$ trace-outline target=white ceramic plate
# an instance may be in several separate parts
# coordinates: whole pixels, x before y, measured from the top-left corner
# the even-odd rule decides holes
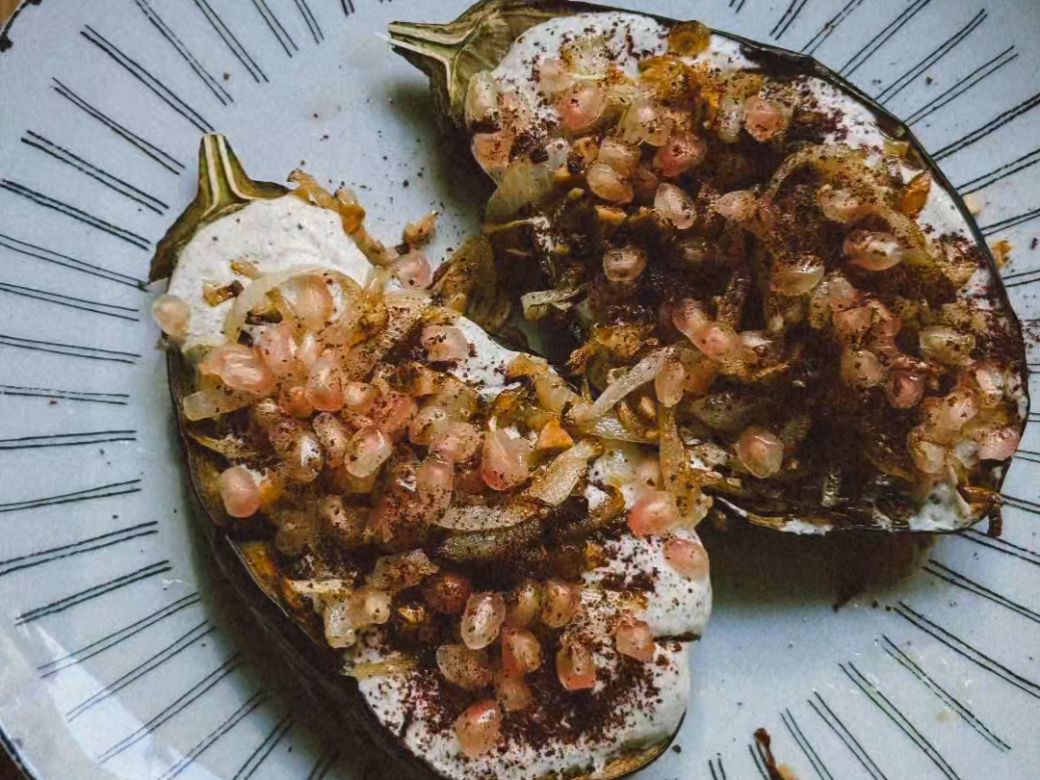
[[[388,51],[383,30],[392,18],[449,19],[463,9],[464,1],[394,3],[371,0],[53,0],[24,8],[0,57],[0,659],[0,718],[5,744],[37,778],[353,778],[389,776],[372,752],[352,736],[324,730],[310,705],[280,680],[279,664],[236,600],[220,586],[187,509],[155,329],[146,313],[151,294],[139,288],[156,241],[193,195],[198,135],[213,128],[227,134],[253,177],[279,180],[301,163],[322,179],[357,186],[377,225],[391,231],[435,205],[451,217],[438,248],[454,245],[474,221],[469,182],[438,152],[424,78]],[[940,540],[908,580],[859,586],[847,576],[863,548],[762,535],[711,540],[717,597],[714,620],[695,657],[694,700],[676,744],[643,778],[766,778],[752,732],[767,727],[777,756],[801,780],[932,778],[1032,780],[1040,775],[1040,559],[1037,434],[1033,425],[1009,476],[1005,535],[991,540],[982,529]],[[1005,270],[1012,299],[1023,318],[1036,317],[1040,255],[1029,246],[1040,226],[1040,48],[1040,3],[1031,0],[740,0],[660,1],[644,7],[813,53],[908,119],[954,182],[986,203],[979,218],[987,235],[1012,239],[1015,259]],[[831,609],[844,587],[856,593],[838,612]],[[902,548],[881,542],[876,556],[889,559]]]

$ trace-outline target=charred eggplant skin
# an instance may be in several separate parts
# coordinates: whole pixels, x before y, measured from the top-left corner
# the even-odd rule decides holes
[[[681,21],[654,14],[567,0],[481,0],[453,21],[442,24],[394,22],[389,25],[391,47],[395,51],[429,76],[434,108],[450,135],[465,138],[464,101],[468,83],[474,72],[496,68],[521,33],[553,17],[602,12],[638,13],[670,28]],[[934,182],[950,194],[982,255],[992,284],[992,291],[1017,337],[1016,352],[1022,356],[1020,375],[1024,403],[1028,406],[1028,381],[1022,325],[1012,307],[991,250],[963,199],[906,124],[845,78],[808,55],[761,43],[726,31],[712,30],[713,34],[738,43],[744,56],[756,64],[758,69],[768,75],[816,77],[832,85],[871,110],[880,128],[894,139],[909,143],[908,158],[932,175]],[[756,514],[726,502],[719,502],[719,510],[770,529],[781,530],[792,521],[833,526],[834,530],[876,531],[883,530],[860,519],[829,513],[822,508],[811,517]],[[987,498],[992,527],[999,529],[1000,498],[996,492]],[[1003,466],[995,483],[999,491],[1008,469]],[[1023,414],[1019,434],[1027,423]],[[963,530],[959,527],[940,531],[949,532]]]
[[[217,487],[217,476],[228,466],[223,457],[200,445],[189,433],[189,422],[183,415],[182,400],[194,390],[194,368],[178,351],[172,348],[167,353],[168,385],[176,421],[184,468],[196,515],[201,521],[201,529],[220,572],[230,582],[236,594],[285,659],[297,684],[319,704],[331,722],[352,734],[361,733],[362,741],[377,746],[387,761],[377,776],[391,776],[405,780],[440,780],[443,776],[401,744],[400,739],[380,722],[363,697],[354,678],[342,674],[340,655],[325,644],[320,625],[312,613],[287,599],[276,553],[270,540],[246,538],[236,531],[242,523],[226,514]],[[200,228],[258,199],[274,199],[290,192],[279,184],[250,180],[224,136],[209,133],[200,142],[198,195],[160,242],[151,269],[152,281],[168,278],[176,266],[178,254]],[[608,780],[624,777],[648,765],[667,749],[671,738],[618,758],[597,778]],[[588,776],[573,775],[571,780],[584,780]]]

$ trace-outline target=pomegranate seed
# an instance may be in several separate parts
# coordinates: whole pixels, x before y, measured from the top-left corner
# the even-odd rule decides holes
[[[586,180],[590,189],[597,197],[610,202],[620,204],[628,203],[633,199],[634,193],[632,187],[616,169],[604,163],[596,162],[589,166],[586,172]]]
[[[322,330],[329,322],[333,312],[334,302],[326,280],[322,276],[308,275],[294,278],[279,288],[296,317],[308,331],[316,332]]]
[[[229,388],[260,396],[266,395],[275,387],[275,376],[252,347],[239,344],[223,344],[212,350],[199,364],[199,370],[202,375],[216,376]]]
[[[505,173],[510,161],[510,155],[515,138],[514,132],[504,129],[490,133],[478,133],[474,134],[471,146],[472,154],[477,162],[486,173],[496,179]]]
[[[755,217],[757,209],[757,198],[750,190],[738,190],[721,195],[715,202],[714,207],[718,214],[728,220],[740,223],[747,223]]]
[[[542,653],[540,643],[533,633],[524,629],[516,629],[505,627],[502,631],[502,662],[505,673],[510,676],[520,676],[536,670],[542,665]]]
[[[541,621],[546,625],[552,628],[560,628],[566,625],[574,616],[581,602],[581,587],[556,578],[551,578],[544,583],[542,597]]]
[[[531,444],[524,439],[511,436],[504,430],[489,431],[484,441],[481,469],[481,473],[486,484],[494,490],[505,491],[518,486],[527,480],[530,474],[528,460],[531,450]]]
[[[471,595],[467,601],[461,624],[461,635],[466,646],[472,649],[481,649],[491,644],[497,637],[505,618],[505,602],[499,594],[486,592]]]
[[[351,411],[360,414],[368,414],[379,397],[379,390],[372,385],[365,382],[349,381],[343,384],[344,406]]]
[[[501,714],[495,700],[483,700],[471,706],[455,721],[454,729],[463,753],[470,758],[476,758],[494,749],[500,740],[501,732]]]
[[[392,267],[394,275],[403,287],[407,289],[426,289],[433,282],[433,271],[429,259],[423,251],[414,248],[395,262]]]
[[[441,434],[431,445],[431,452],[450,462],[459,463],[467,460],[475,454],[482,444],[482,436],[475,426],[469,423],[453,421],[448,423]]]
[[[596,678],[595,662],[592,653],[586,646],[571,638],[565,638],[556,656],[557,675],[563,687],[570,692],[590,689],[595,686]]]
[[[421,339],[429,359],[434,362],[445,362],[462,360],[470,355],[470,346],[461,330],[454,326],[430,325],[424,328]]]
[[[664,363],[654,379],[655,393],[659,401],[666,407],[675,406],[683,397],[687,378],[685,368],[678,358],[669,358]]]
[[[978,456],[980,460],[991,460],[1002,461],[1012,457],[1019,447],[1020,441],[1020,434],[1018,430],[1012,427],[1007,427],[994,430],[985,430],[976,436],[979,445]]]
[[[909,409],[917,405],[923,397],[925,389],[925,378],[921,374],[902,370],[895,370],[890,373],[888,381],[885,386],[886,397],[893,407],[899,409]]]
[[[709,559],[703,546],[699,541],[685,538],[674,537],[667,540],[664,545],[664,556],[666,561],[671,568],[685,577],[695,580],[707,579],[709,572]]]
[[[654,209],[664,220],[679,230],[686,230],[693,226],[696,220],[696,213],[695,204],[691,196],[681,188],[671,183],[662,183],[658,187],[654,196]]]
[[[634,172],[640,161],[640,150],[638,146],[630,145],[619,139],[609,136],[604,138],[600,145],[596,160],[611,167],[616,171],[624,175],[630,175]]]
[[[645,663],[653,660],[656,649],[654,638],[647,623],[630,615],[625,615],[618,623],[614,631],[615,647],[619,653]]]
[[[615,283],[632,283],[643,273],[647,263],[647,258],[645,252],[637,246],[628,245],[622,248],[610,249],[603,257],[603,265],[604,273],[608,280]]]
[[[759,96],[752,96],[746,100],[744,105],[745,115],[745,128],[754,139],[760,142],[768,141],[784,131],[789,121],[787,115],[777,105],[766,99]]]
[[[375,426],[368,426],[356,432],[350,441],[349,452],[345,462],[345,468],[351,475],[361,478],[366,477],[378,470],[392,453],[392,445],[385,433]]]
[[[219,491],[226,511],[231,517],[242,518],[250,517],[260,509],[260,494],[258,485],[252,473],[243,466],[234,466],[222,472],[218,480]]]
[[[576,133],[589,129],[600,120],[607,108],[608,102],[608,96],[606,90],[597,83],[585,81],[576,84],[564,93],[557,101],[557,109],[560,113],[562,126],[569,132]]]
[[[663,146],[659,148],[654,157],[654,165],[664,178],[674,178],[703,162],[707,153],[707,146],[701,138],[689,132],[679,132],[671,135]]]
[[[178,296],[167,293],[159,296],[152,304],[152,315],[164,334],[177,341],[183,340],[188,334],[191,312],[188,303]]]
[[[511,592],[509,596],[506,620],[506,624],[513,628],[524,628],[531,624],[538,616],[542,608],[542,595],[540,586],[535,580],[526,579]]]
[[[454,466],[434,455],[424,459],[417,469],[415,478],[416,492],[420,499],[425,505],[428,513],[435,516],[440,514],[446,510],[450,504],[452,494],[454,477]]]
[[[416,401],[406,394],[395,391],[386,391],[372,407],[370,414],[373,424],[381,430],[391,441],[398,441],[404,436],[412,419],[418,413],[418,407]]]
[[[350,434],[339,418],[329,413],[320,413],[313,419],[312,425],[323,453],[325,465],[330,468],[339,468],[342,464],[350,442]]]
[[[668,491],[652,490],[643,494],[633,505],[629,511],[628,524],[633,533],[639,536],[660,535],[666,533],[677,525],[681,518],[673,496]]]
[[[824,216],[831,221],[846,224],[857,221],[868,213],[868,209],[862,201],[851,192],[845,189],[836,188],[829,184],[825,184],[817,192],[817,203]]]
[[[262,359],[277,378],[285,377],[293,371],[297,348],[292,325],[287,322],[282,322],[277,324],[264,326],[256,340],[256,348]]]
[[[893,235],[889,233],[854,230],[846,238],[843,244],[843,251],[849,262],[871,271],[883,271],[893,267],[904,259],[905,251],[899,240]]]
[[[307,398],[315,409],[325,412],[334,412],[342,408],[344,402],[342,384],[338,365],[334,358],[326,354],[320,357],[311,364],[306,387]]]
[[[476,690],[486,687],[492,682],[493,672],[486,652],[482,650],[473,650],[459,643],[439,646],[436,651],[436,659],[440,672],[448,682],[467,690]]]
[[[508,712],[522,711],[529,708],[534,702],[534,698],[528,683],[521,677],[512,677],[501,673],[496,679],[496,697],[502,708]]]
[[[734,450],[738,460],[750,473],[759,478],[764,479],[776,474],[781,468],[784,451],[783,443],[770,431],[761,427],[753,426],[746,429],[737,440]]]
[[[852,387],[865,388],[875,387],[883,382],[885,378],[885,372],[876,355],[868,350],[853,349],[846,347],[841,356],[840,370],[843,380]]]

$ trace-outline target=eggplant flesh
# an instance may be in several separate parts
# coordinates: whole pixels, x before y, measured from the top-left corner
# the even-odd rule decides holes
[[[191,491],[217,563],[260,624],[287,656],[288,665],[303,684],[346,729],[362,731],[391,758],[395,775],[420,778],[468,777],[477,765],[444,755],[435,757],[405,743],[409,724],[400,722],[393,697],[410,696],[408,674],[359,681],[345,672],[343,655],[327,645],[320,618],[291,588],[291,564],[275,547],[272,530],[254,518],[244,523],[227,515],[218,488],[218,476],[233,462],[249,462],[249,448],[187,419],[182,401],[196,389],[196,361],[209,346],[204,328],[182,343],[183,351],[170,346],[167,358],[168,380]],[[171,289],[195,300],[205,276],[201,273],[176,273],[181,259],[199,260],[191,241],[205,228],[214,234],[223,226],[271,246],[262,221],[278,214],[279,202],[289,209],[296,254],[313,250],[297,232],[295,216],[300,209],[316,209],[338,231],[338,220],[299,199],[280,185],[250,180],[226,140],[217,134],[202,139],[199,158],[199,190],[196,198],[161,241],[152,266],[151,279],[169,278]],[[652,739],[635,737],[598,747],[611,753],[592,768],[586,756],[574,756],[564,744],[543,762],[548,771],[539,777],[620,778],[649,764],[666,749],[682,720],[688,686],[688,647],[703,629],[710,607],[710,586],[706,577],[693,585],[673,573],[666,573],[667,602],[677,604],[678,587],[690,605],[688,619],[673,619],[667,609],[647,618],[662,645],[660,675],[669,689],[678,693],[664,733],[658,727]],[[495,344],[469,322],[466,333],[478,353],[492,355],[486,370],[468,372],[502,380],[503,364],[513,353]],[[646,568],[661,567],[663,553],[659,543],[636,544],[635,550],[647,556]],[[206,261],[206,270],[217,275],[229,259],[220,255]],[[325,249],[323,257],[336,256],[339,267],[349,272],[353,258]],[[223,235],[219,243],[206,238],[204,248],[222,245],[219,252],[237,254]],[[591,582],[597,593],[611,593],[605,578]],[[442,752],[455,743],[442,735],[435,735]],[[614,579],[625,577],[625,564],[615,563]],[[366,651],[378,659],[379,646],[369,646]],[[465,534],[454,546],[466,548]],[[451,288],[465,297],[473,291]],[[490,772],[501,775],[500,766],[492,765]],[[529,769],[522,774],[516,776],[533,777]],[[387,691],[373,690],[389,684]]]
[[[1009,460],[974,466],[969,479],[956,488],[940,480],[929,490],[915,477],[904,446],[893,447],[889,433],[866,419],[860,429],[832,423],[825,411],[813,419],[814,434],[826,445],[779,481],[735,478],[704,487],[715,495],[718,509],[764,527],[792,533],[817,534],[846,530],[947,532],[960,530],[986,517],[999,516],[1001,487]],[[429,76],[434,107],[448,133],[459,141],[459,153],[468,156],[473,132],[491,132],[496,128],[468,125],[465,106],[471,78],[483,72],[511,87],[536,77],[541,56],[559,56],[560,38],[547,33],[534,44],[532,37],[566,16],[580,18],[580,25],[564,35],[564,41],[613,35],[606,20],[620,18],[651,20],[669,34],[692,24],[653,15],[577,2],[482,0],[450,23],[394,22],[389,27],[392,48]],[[738,69],[791,83],[822,85],[842,102],[842,111],[858,118],[848,123],[853,137],[860,126],[900,151],[907,168],[931,177],[930,207],[936,214],[941,209],[970,246],[977,264],[969,284],[953,293],[959,303],[963,295],[981,298],[995,322],[994,354],[973,354],[974,360],[997,358],[1006,370],[1006,424],[1021,436],[1028,407],[1026,364],[1021,325],[1011,307],[989,248],[962,199],[906,125],[852,84],[813,58],[711,29],[711,40],[740,64]],[[492,196],[487,213],[489,234],[503,238],[510,255],[500,265],[508,270],[515,255],[524,253],[540,262],[541,273],[525,271],[525,280],[540,279],[514,291],[518,294],[552,286],[557,290],[595,284],[591,276],[576,280],[548,247],[565,246],[579,235],[582,241],[595,231],[572,231],[566,222],[586,224],[594,218],[593,209],[574,206],[569,196],[504,215]],[[553,319],[546,339],[551,342],[563,329],[578,333],[577,344],[590,337],[586,314]],[[626,224],[630,236],[639,237],[647,221],[631,215]],[[767,400],[776,388],[767,380],[749,389]],[[849,440],[833,450],[829,443],[836,438]],[[824,392],[817,402],[825,405],[831,398]],[[685,273],[711,273],[701,266]],[[805,370],[796,361],[787,369]],[[667,273],[684,273],[670,265]],[[665,285],[676,281],[665,273]]]

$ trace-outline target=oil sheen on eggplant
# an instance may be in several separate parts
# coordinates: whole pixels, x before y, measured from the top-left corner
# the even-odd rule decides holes
[[[521,97],[537,140],[512,141],[508,164],[535,149],[545,165],[572,168],[575,152],[554,146],[562,109],[543,93],[544,71],[570,56],[581,57],[581,41],[599,38],[610,52],[610,70],[636,77],[642,62],[665,71],[658,61],[671,52],[671,35],[708,36],[702,48],[685,61],[726,73],[761,74],[802,95],[830,124],[815,131],[812,143],[826,149],[840,146],[865,165],[888,165],[892,176],[906,184],[929,176],[931,184],[912,219],[921,233],[956,243],[972,256],[970,278],[952,293],[957,304],[967,301],[993,323],[984,349],[972,353],[973,367],[994,360],[1002,373],[1005,435],[1017,441],[1024,426],[1028,402],[1022,329],[1009,303],[990,251],[962,200],[907,127],[847,81],[810,58],[689,23],[580,3],[484,0],[449,24],[391,23],[391,46],[429,76],[435,109],[463,155],[470,157],[470,142],[495,136],[497,124],[467,122],[466,103],[471,80],[476,76],[498,89]],[[703,487],[716,498],[715,506],[761,525],[788,532],[816,534],[845,529],[896,531],[956,531],[1000,510],[999,492],[1009,456],[973,465],[970,480],[955,487],[943,478],[919,479],[902,449],[906,423],[893,424],[894,434],[865,421],[863,428],[846,427],[847,417],[830,418],[826,409],[809,421],[819,447],[806,447],[805,463],[783,479],[718,480]],[[505,270],[523,268],[522,253],[529,265],[506,281],[515,294],[532,293],[562,309],[583,300],[585,286],[604,285],[590,276],[566,290],[571,270],[557,252],[593,232],[585,227],[595,210],[569,205],[571,200],[584,204],[577,188],[586,186],[580,174],[552,194],[519,209],[497,192],[487,204],[486,229],[496,246],[509,252]],[[799,399],[796,387],[778,391],[769,385],[710,393],[690,405],[689,415],[716,433],[712,423],[735,408],[746,409],[754,422],[755,408],[769,407],[762,415],[783,416],[784,398]],[[596,333],[597,325],[575,305],[565,316],[550,317],[546,341],[569,329],[578,335],[571,349]],[[657,230],[643,214],[612,212],[635,237]],[[696,424],[683,431],[688,451],[713,457],[712,444],[698,437]],[[665,286],[684,270],[668,264],[662,276]],[[933,387],[935,405],[950,388],[944,384]],[[504,172],[486,167],[492,179],[501,185]],[[880,411],[876,416],[883,421],[906,418]],[[647,355],[649,348],[637,353],[628,366]],[[849,393],[834,395],[840,405]],[[577,130],[565,137],[581,140]],[[825,457],[813,459],[814,448]],[[781,401],[770,406],[771,394]]]

